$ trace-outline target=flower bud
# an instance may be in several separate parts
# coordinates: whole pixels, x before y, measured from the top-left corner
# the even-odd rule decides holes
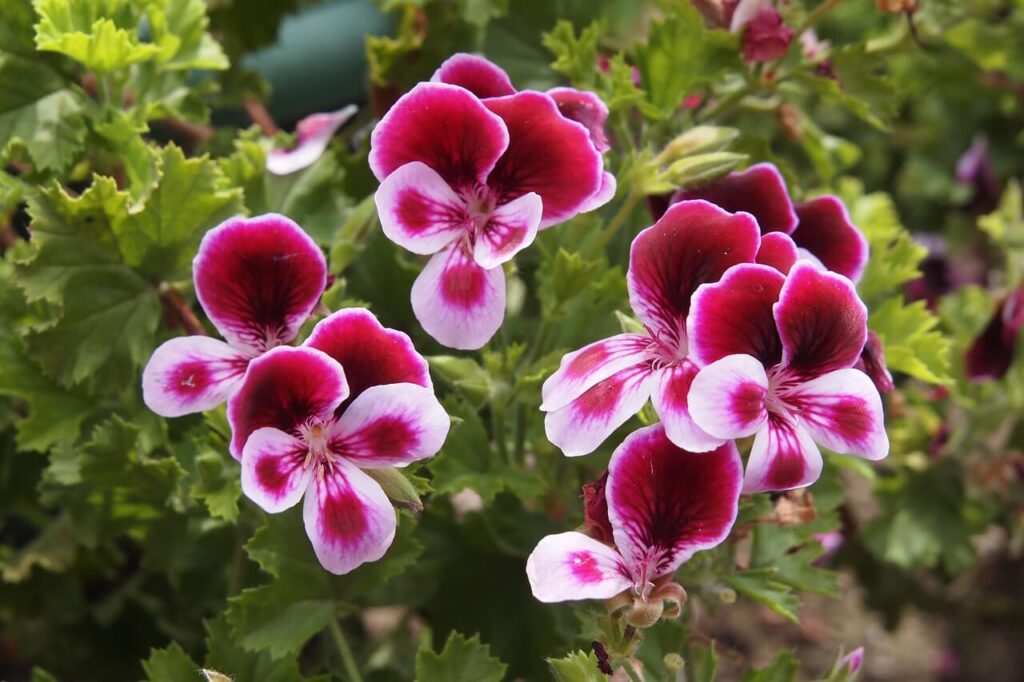
[[[662,615],[664,609],[661,600],[653,601],[645,600],[640,597],[636,597],[633,602],[632,606],[627,613],[625,617],[626,622],[639,629],[644,629],[652,626],[658,622]]]
[[[773,61],[782,57],[786,52],[795,34],[793,30],[784,24],[782,17],[776,9],[770,5],[762,7],[746,26],[742,38],[742,45],[745,60],[749,63]]]
[[[659,154],[655,160],[660,164],[666,164],[691,155],[717,151],[724,149],[739,136],[739,131],[734,128],[715,126],[701,125],[692,128],[672,139]]]

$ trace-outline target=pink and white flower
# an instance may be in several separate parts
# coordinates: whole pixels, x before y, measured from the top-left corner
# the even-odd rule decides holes
[[[693,293],[703,284],[716,281],[735,264],[752,262],[759,246],[759,230],[752,216],[744,213],[732,214],[703,200],[675,203],[654,225],[641,232],[632,243],[627,281],[632,309],[646,328],[647,334],[625,333],[597,342],[564,356],[558,370],[543,384],[541,409],[548,412],[545,421],[547,437],[570,457],[590,453],[651,398],[671,441],[691,451],[707,451],[720,445],[724,440],[710,435],[694,423],[687,408],[690,385],[699,368],[691,359],[686,324]]]
[[[669,440],[660,424],[634,431],[613,453],[604,490],[612,537],[609,545],[576,531],[543,537],[528,559],[526,570],[534,596],[543,603],[587,599],[610,599],[628,590],[640,601],[659,600],[658,587],[695,553],[715,547],[726,538],[736,519],[742,476],[742,464],[736,447],[729,442],[710,452],[697,454],[680,449]]]
[[[672,198],[672,202],[697,199],[707,200],[729,211],[746,211],[756,217],[763,236],[774,235],[770,240],[763,240],[763,246],[770,254],[758,255],[758,261],[772,265],[785,274],[798,258],[819,264],[856,282],[862,275],[868,259],[868,245],[864,236],[853,223],[842,201],[837,197],[828,195],[815,198],[796,205],[791,200],[782,175],[774,165],[761,162],[741,172],[734,172],[706,186],[677,192]]]
[[[251,360],[274,347],[291,342],[318,302],[326,285],[326,263],[320,248],[298,225],[282,215],[268,214],[252,218],[233,218],[206,232],[193,263],[193,275],[196,295],[210,320],[226,341],[203,336],[189,336],[170,339],[155,350],[143,373],[143,399],[152,411],[166,417],[174,417],[212,409],[227,399],[238,386]]]
[[[383,327],[368,310],[356,308],[339,311],[319,322],[303,346],[277,348],[252,361],[241,388],[229,400],[228,415],[232,430],[231,453],[242,460],[242,492],[268,513],[278,513],[295,505],[304,498],[303,514],[306,533],[323,568],[339,575],[383,556],[393,539],[397,522],[395,511],[382,489],[363,469],[404,466],[437,453],[449,430],[449,418],[433,393],[425,360],[416,352],[406,334]]]
[[[303,119],[297,124],[295,132],[295,144],[287,149],[274,149],[269,152],[266,159],[266,167],[269,172],[276,175],[287,175],[303,169],[313,164],[323,155],[336,131],[355,115],[358,108],[354,105],[349,105],[337,111],[313,114]]]
[[[849,279],[799,261],[786,277],[770,266],[745,264],[733,267],[716,283],[704,285],[695,293],[693,307],[687,322],[691,353],[703,367],[693,380],[689,397],[690,414],[699,427],[716,438],[732,439],[755,436],[745,475],[744,492],[783,490],[810,485],[819,477],[823,462],[816,443],[839,453],[856,455],[876,461],[889,453],[880,395],[868,375],[854,368],[867,339],[866,310]]]

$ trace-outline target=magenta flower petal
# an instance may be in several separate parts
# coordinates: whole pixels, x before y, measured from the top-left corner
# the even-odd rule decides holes
[[[642,322],[650,328],[652,334],[671,339],[680,339],[691,304],[691,297],[701,284],[717,281],[732,265],[753,261],[759,244],[758,227],[750,215],[732,214],[704,201],[689,201],[674,205],[652,226],[640,232],[632,243],[627,281],[631,306]]]
[[[762,236],[760,246],[755,259],[757,263],[773,267],[783,274],[787,274],[800,257],[797,245],[789,235],[781,232],[772,232]]]
[[[753,443],[745,474],[743,492],[747,493],[788,490],[809,485],[819,478],[822,467],[822,459],[819,451],[808,432],[788,417],[772,414],[765,427],[758,431]]]
[[[855,282],[860,279],[868,260],[868,243],[861,231],[853,224],[844,204],[835,196],[823,196],[797,205],[796,210],[799,220],[797,229],[791,234],[796,245],[809,251],[828,269],[843,275]]]
[[[1012,292],[998,303],[992,317],[985,327],[968,349],[965,355],[967,376],[975,380],[998,379],[1005,376],[1014,360],[1019,333],[1024,324],[1024,287],[1020,287]]]
[[[443,444],[450,426],[449,417],[431,390],[414,384],[400,383],[371,387],[358,395],[344,411],[332,429],[329,440],[331,450],[364,469],[391,466],[404,466],[437,453]]]
[[[587,130],[581,125],[563,117],[552,99],[543,93],[524,91],[510,96],[485,100],[484,104],[504,121],[509,133],[508,147],[487,179],[487,185],[501,197],[515,197],[534,191],[543,199],[542,228],[567,220],[576,215],[601,188],[603,173],[603,159],[591,143]]]
[[[765,265],[741,264],[728,270],[718,283],[702,285],[694,295],[692,309],[687,321],[687,326],[691,355],[703,366],[730,355],[740,354],[753,355],[768,368],[780,361],[782,353],[781,345],[772,311],[786,280],[776,269]]]
[[[217,339],[200,336],[172,338],[157,348],[144,369],[142,383],[144,403],[155,413],[165,417],[175,417],[211,409],[225,401],[240,383],[250,360],[250,356]]]
[[[742,172],[734,172],[706,186],[677,192],[672,198],[673,203],[686,200],[703,199],[715,204],[730,212],[744,211],[753,215],[757,221],[762,234],[778,231],[789,234],[796,228],[798,220],[783,177],[774,165],[766,163],[754,165]]]
[[[814,377],[838,369],[849,368],[858,361],[867,338],[867,310],[849,279],[831,272],[818,271],[813,265],[801,262],[795,265],[783,285],[774,314],[783,348],[783,363],[789,370],[805,377]]]
[[[589,388],[569,404],[546,414],[545,429],[548,440],[560,448],[566,456],[581,456],[594,451],[612,432],[640,410],[650,396],[652,371],[649,362],[642,362],[623,369]]]
[[[611,148],[605,130],[605,124],[609,114],[606,104],[594,92],[582,91],[568,87],[555,87],[546,92],[554,100],[561,114],[568,119],[578,122],[588,130],[592,144],[598,152],[603,153]]]
[[[607,171],[603,171],[600,189],[588,201],[584,203],[579,212],[584,213],[592,211],[602,207],[614,198],[617,190],[617,181],[614,175]]]
[[[764,426],[769,417],[766,405],[769,383],[764,367],[759,360],[749,355],[736,354],[725,357],[701,369],[694,380],[690,393],[690,410],[698,425],[709,433],[723,439],[736,439],[754,434]]]
[[[400,167],[384,179],[374,196],[383,232],[391,241],[416,254],[427,255],[435,253],[463,235],[469,227],[470,219],[465,201],[437,173],[424,163],[414,161]]]
[[[643,361],[651,338],[641,334],[621,334],[588,345],[581,349],[563,356],[558,370],[545,381],[542,387],[542,411],[552,411],[564,407],[595,385],[620,371]]]
[[[413,284],[411,295],[413,311],[425,331],[438,341],[448,347],[465,350],[475,350],[487,343],[501,325],[504,317],[506,295],[504,273],[501,266],[488,270],[481,267],[472,260],[458,244],[433,256]]]
[[[484,57],[466,53],[456,53],[443,62],[434,74],[431,80],[465,88],[480,98],[500,97],[515,94],[516,91],[505,71]]]
[[[688,399],[693,381],[698,372],[698,368],[693,362],[685,361],[677,365],[660,369],[654,373],[654,385],[652,389],[652,403],[665,428],[667,437],[676,445],[691,452],[705,452],[721,446],[724,440],[712,436],[695,422],[691,414]]]
[[[628,589],[632,583],[623,565],[622,559],[616,550],[579,532],[567,532],[546,536],[540,541],[527,560],[526,571],[534,597],[540,601],[548,603],[586,599],[608,599]]]
[[[894,385],[892,374],[888,369],[884,349],[879,336],[873,331],[869,329],[865,346],[857,363],[855,363],[854,368],[864,372],[871,380],[880,393],[885,394],[893,391]]]
[[[231,453],[236,459],[242,457],[246,440],[256,430],[263,427],[272,427],[297,436],[299,427],[311,419],[328,420],[349,393],[344,370],[333,358],[318,350],[306,347],[278,347],[251,361],[242,385],[230,398],[228,404],[228,420],[232,428]]]
[[[495,268],[508,261],[518,252],[532,243],[535,239],[543,211],[543,205],[540,195],[531,192],[504,204],[498,205],[490,214],[486,224],[476,233],[473,254],[476,263],[486,269]]]
[[[337,111],[313,114],[301,120],[296,126],[295,145],[289,149],[274,149],[267,154],[266,167],[269,172],[276,175],[286,175],[310,166],[320,158],[326,150],[331,139],[338,129],[354,116],[357,111],[356,105],[349,105]]]
[[[673,572],[697,551],[715,547],[726,538],[736,519],[742,476],[742,464],[735,444],[728,443],[709,453],[692,453],[675,446],[667,437],[660,424],[634,431],[616,450],[609,463],[609,477],[606,490],[615,543],[633,574],[634,581],[640,585]]]
[[[293,340],[303,322],[310,316],[326,285],[326,263],[322,252],[313,240],[294,222],[281,215],[268,214],[257,217],[229,219],[206,233],[193,263],[196,294],[208,316],[224,338],[235,347],[259,353]]]
[[[294,506],[302,497],[312,479],[314,468],[306,465],[308,446],[304,441],[276,428],[265,427],[255,430],[246,440],[241,461],[241,488],[247,497],[268,513],[278,513]]]
[[[324,475],[314,478],[305,497],[303,512],[305,528],[319,562],[328,571],[335,574],[346,574],[364,563],[378,560],[384,555],[394,538],[397,522],[395,511],[386,495],[377,483],[353,464],[339,457],[330,466]]]
[[[878,391],[868,376],[857,369],[839,369],[793,387],[785,393],[785,401],[794,408],[801,424],[810,434],[814,441],[837,453],[856,455],[871,460],[880,460],[888,454],[889,444],[884,425],[882,402]]]
[[[742,43],[744,58],[748,63],[767,62],[782,58],[786,53],[796,32],[785,24],[781,15],[775,7],[768,5],[762,7],[752,19],[747,22],[742,35]]]
[[[349,390],[349,400],[354,399],[371,386],[401,383],[411,383],[430,389],[432,385],[427,362],[416,350],[410,338],[403,332],[384,327],[371,312],[363,308],[347,308],[331,314],[316,325],[304,345],[326,353],[343,367]]]
[[[483,182],[510,142],[508,131],[500,118],[489,111],[475,95],[460,87],[439,83],[421,83],[400,98],[372,131],[369,165],[378,180],[382,180],[402,166],[413,161],[420,161],[438,173],[449,186],[457,189]]]

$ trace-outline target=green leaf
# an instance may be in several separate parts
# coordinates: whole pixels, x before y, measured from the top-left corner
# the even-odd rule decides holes
[[[572,82],[578,86],[592,85],[595,79],[595,64],[597,63],[599,42],[603,27],[597,22],[592,23],[580,32],[578,37],[571,21],[562,19],[558,21],[552,30],[544,34],[542,40],[544,46],[556,56],[551,68],[565,76]]]
[[[368,469],[364,472],[380,485],[390,501],[397,507],[417,512],[423,511],[423,504],[415,487],[402,471],[394,467],[383,467],[381,468]]]
[[[780,615],[793,622],[798,622],[798,615],[797,611],[800,605],[799,599],[793,594],[790,586],[777,580],[776,576],[778,572],[776,568],[759,568],[731,573],[723,576],[723,580],[739,593],[744,595],[755,601],[764,605]]]
[[[76,538],[73,525],[68,515],[62,515],[46,526],[35,539],[12,556],[4,559],[0,564],[2,568],[2,578],[4,582],[13,583],[21,582],[30,576],[33,568],[38,567],[44,571],[59,572],[68,567],[75,557],[76,549]]]
[[[147,660],[143,661],[142,665],[149,682],[196,682],[199,678],[199,667],[180,645],[175,642],[167,647],[159,650],[154,649]]]
[[[947,383],[953,380],[950,375],[952,341],[936,329],[939,319],[928,309],[925,301],[919,301],[909,304],[904,303],[899,297],[892,297],[872,310],[868,320],[868,327],[878,334],[884,349],[886,362],[890,370],[903,372],[928,383]]]
[[[489,373],[472,358],[449,356],[428,356],[427,359],[432,370],[445,381],[455,387],[466,397],[482,405],[488,401],[496,395],[497,388]]]
[[[295,600],[289,585],[280,580],[268,585],[245,590],[228,618],[244,621],[244,634],[240,639],[240,644],[246,649],[252,651],[266,651],[274,659],[297,653],[309,639],[323,629],[334,618],[337,608],[333,601],[316,599],[306,600]]]
[[[741,682],[793,682],[799,670],[799,664],[792,652],[785,651],[780,654],[766,667],[759,670],[752,670],[745,672]]]
[[[554,679],[558,682],[605,682],[607,676],[599,670],[597,658],[593,651],[576,651],[560,659],[547,658]]]
[[[113,230],[126,263],[144,273],[163,280],[176,280],[188,275],[191,260],[204,233],[223,220],[242,211],[242,191],[228,188],[226,179],[216,163],[205,157],[187,159],[178,147],[170,145],[156,152],[156,185],[140,205],[133,206],[126,217],[114,216]]]
[[[462,682],[470,679],[476,682],[502,682],[508,665],[490,655],[490,647],[481,643],[479,634],[468,639],[459,633],[452,631],[441,653],[436,653],[429,648],[425,639],[416,657],[416,679],[420,682]]]
[[[509,0],[456,0],[461,15],[467,22],[481,28],[485,27],[490,22],[507,14],[509,7]]]
[[[36,45],[39,50],[61,53],[81,63],[89,69],[101,73],[123,68],[149,59],[159,54],[159,47],[150,43],[142,43],[131,22],[132,14],[125,11],[125,3],[121,0],[34,0],[33,4],[40,18],[36,26]],[[122,27],[110,16],[115,16],[130,27]]]
[[[152,29],[152,41],[160,46],[159,60],[163,69],[172,70],[198,69],[211,70],[222,70],[228,68],[229,62],[220,45],[207,33],[208,19],[206,15],[206,4],[201,0],[163,0],[162,6],[151,7],[148,15]]]
[[[327,682],[328,676],[308,678],[301,674],[297,658],[274,660],[267,651],[255,653],[247,650],[233,640],[227,621],[223,616],[205,623],[207,633],[206,642],[206,665],[239,682]]]

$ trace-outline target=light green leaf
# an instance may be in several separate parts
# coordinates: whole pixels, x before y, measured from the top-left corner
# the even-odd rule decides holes
[[[221,617],[215,620],[206,622],[206,666],[212,668],[238,682],[327,682],[328,676],[319,676],[315,678],[307,678],[300,673],[297,657],[274,660],[268,652],[250,652],[240,645],[232,638],[230,629],[225,618]],[[210,682],[215,682],[211,676]]]
[[[799,664],[792,652],[785,651],[780,654],[765,668],[758,670],[750,670],[742,677],[742,682],[793,682],[799,670]]]
[[[556,659],[551,658],[547,659],[554,679],[558,682],[604,682],[609,678],[599,670],[597,656],[591,651],[586,652],[576,651],[562,658]]]
[[[723,576],[723,580],[739,593],[764,605],[780,615],[793,622],[798,622],[799,599],[793,594],[790,586],[776,580],[777,568],[761,568],[735,572]]]
[[[159,58],[162,69],[171,70],[197,69],[212,70],[222,70],[228,68],[229,62],[222,48],[207,32],[209,21],[206,15],[206,4],[201,0],[163,0],[162,6],[153,5],[148,12],[153,34],[153,42],[160,46]]]
[[[199,677],[199,667],[178,643],[174,642],[167,647],[159,650],[153,649],[148,659],[141,663],[149,682],[195,682]]]
[[[160,52],[157,45],[141,42],[132,20],[138,21],[121,0],[34,0],[33,5],[40,19],[36,26],[36,45],[39,50],[61,53],[81,63],[91,70],[101,73],[123,68],[152,58]],[[120,26],[112,16],[119,19],[128,26]]]
[[[508,665],[490,655],[490,647],[481,643],[479,635],[468,638],[456,632],[452,632],[441,652],[437,654],[429,648],[425,639],[416,657],[416,679],[420,682],[463,682],[470,679],[476,682],[502,682]]]
[[[952,341],[936,329],[939,320],[927,307],[923,300],[906,305],[898,296],[889,299],[871,311],[868,321],[868,327],[877,333],[882,343],[888,369],[903,372],[928,383],[947,383],[952,380],[950,374]]]

